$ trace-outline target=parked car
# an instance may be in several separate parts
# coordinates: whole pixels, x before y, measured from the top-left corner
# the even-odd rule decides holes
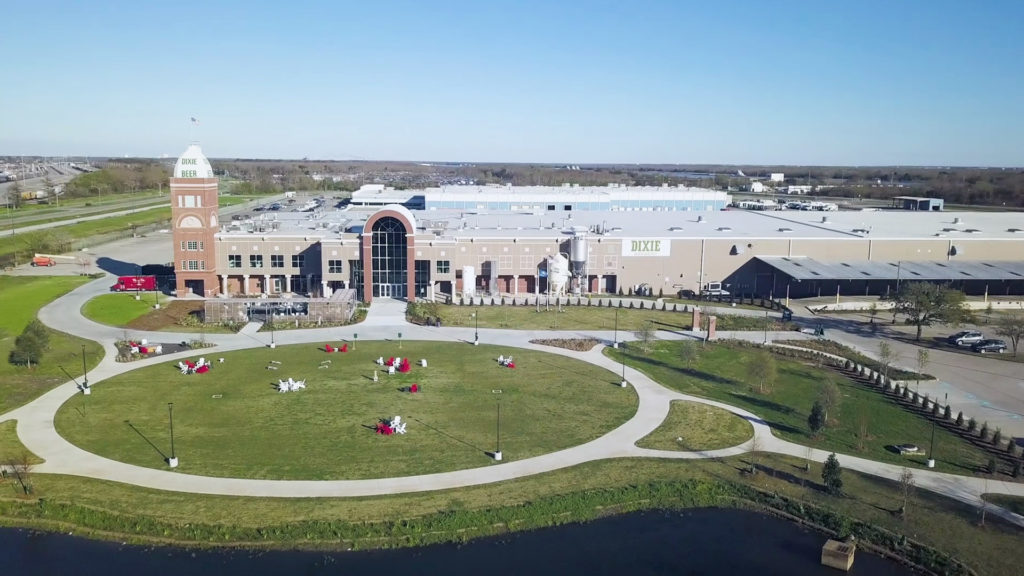
[[[987,339],[972,345],[972,351],[980,353],[986,353],[991,352],[1004,353],[1008,347],[1005,341],[996,339]]]
[[[986,340],[981,332],[972,330],[965,330],[952,335],[947,338],[948,343],[958,346],[970,346]]]

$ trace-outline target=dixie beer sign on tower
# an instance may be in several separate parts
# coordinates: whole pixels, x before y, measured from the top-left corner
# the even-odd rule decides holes
[[[622,240],[622,256],[633,257],[641,257],[645,256],[660,257],[665,257],[670,256],[671,239],[653,239],[649,238],[639,239],[629,239],[627,238]]]

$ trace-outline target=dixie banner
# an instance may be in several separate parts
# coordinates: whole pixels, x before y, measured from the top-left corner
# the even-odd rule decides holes
[[[665,257],[670,256],[671,239],[622,239],[622,256],[650,256]]]

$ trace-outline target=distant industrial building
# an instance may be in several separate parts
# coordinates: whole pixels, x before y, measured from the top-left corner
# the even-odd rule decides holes
[[[918,197],[908,196],[898,196],[892,198],[893,208],[901,208],[905,210],[926,211],[942,211],[944,207],[944,203],[943,199],[935,198]]]
[[[246,220],[218,222],[217,181],[199,147],[191,145],[177,162],[171,182],[173,232],[178,293],[210,297],[306,294],[327,297],[339,290],[353,290],[361,301],[381,297],[413,299],[462,295],[525,296],[556,291],[572,294],[626,293],[639,288],[667,295],[682,291],[698,291],[708,283],[723,282],[732,294],[797,297],[824,294],[883,294],[909,280],[952,281],[971,293],[1024,294],[1024,230],[1018,214],[962,213],[956,218],[927,210],[911,216],[901,211],[856,212],[719,210],[728,202],[728,194],[700,189],[648,187],[524,187],[462,186],[403,191],[371,186],[357,192],[350,206],[316,208],[308,212],[268,211]]]

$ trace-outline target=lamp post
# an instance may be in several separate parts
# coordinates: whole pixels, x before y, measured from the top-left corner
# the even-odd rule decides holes
[[[273,315],[271,315],[270,318],[271,338],[271,342],[269,347],[272,349],[276,349],[275,334],[275,329]]]
[[[175,454],[173,430],[173,403],[168,403],[170,432],[171,454],[168,460],[168,465],[172,468],[178,467],[178,460]]]
[[[932,420],[932,426],[930,446],[928,455],[927,466],[929,468],[934,468],[936,461],[934,452],[935,434],[935,427],[936,423],[934,417]],[[944,397],[944,404],[948,406],[948,391]]]
[[[86,362],[85,353],[85,348],[84,343],[81,347],[82,356],[83,376],[83,394],[87,395],[91,394],[91,390],[88,383]]]
[[[613,348],[617,349],[619,346],[617,338],[618,311],[618,307],[616,306],[614,316],[615,320],[614,321],[614,333]]]
[[[764,336],[764,344],[767,345],[768,343],[768,328],[770,320],[769,313],[766,309],[765,313]]]
[[[501,461],[503,457],[502,452],[500,446],[500,414],[501,416],[500,405],[500,398],[497,402],[497,409],[496,432],[496,449],[493,455],[495,461]]]
[[[620,387],[625,388],[628,383],[626,379],[625,372],[625,353],[624,350],[621,354],[621,361],[622,377],[620,383]]]
[[[135,300],[141,300],[141,267],[137,265],[137,273],[135,279],[136,287],[136,291]]]
[[[479,345],[479,334],[478,327],[479,329],[478,319],[479,321],[478,313],[474,312],[472,315],[475,321],[474,347],[475,346]]]
[[[400,331],[398,334],[399,347],[401,350],[402,346],[402,334]]]
[[[359,334],[355,333],[353,335],[353,350],[354,352],[356,348],[356,344],[358,340],[358,335]]]

